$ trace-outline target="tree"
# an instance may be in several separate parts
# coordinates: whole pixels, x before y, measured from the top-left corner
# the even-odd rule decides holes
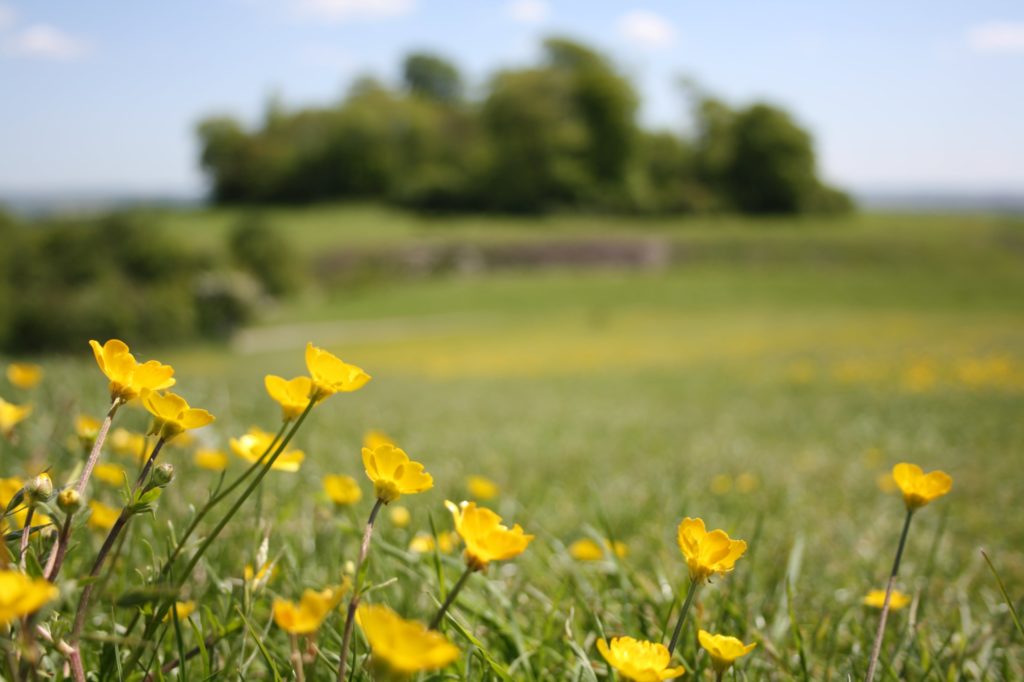
[[[454,104],[462,98],[462,83],[460,74],[455,66],[441,57],[426,53],[414,53],[407,56],[403,65],[403,78],[407,89],[413,94],[445,104]]]

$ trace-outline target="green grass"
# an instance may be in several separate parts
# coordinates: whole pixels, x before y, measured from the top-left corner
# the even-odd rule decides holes
[[[300,374],[304,343],[312,339],[367,369],[375,379],[361,392],[333,397],[315,409],[295,441],[308,455],[299,474],[273,473],[203,560],[183,594],[202,606],[190,620],[204,636],[236,628],[186,670],[185,679],[269,679],[290,676],[288,638],[270,622],[270,601],[340,581],[346,561],[354,560],[370,499],[349,510],[333,510],[319,491],[323,473],[348,473],[365,484],[358,448],[366,430],[384,429],[435,476],[435,489],[400,501],[412,511],[412,524],[400,530],[383,515],[371,552],[369,599],[426,622],[459,573],[459,555],[418,558],[405,550],[414,532],[452,527],[442,501],[466,497],[465,476],[480,473],[499,483],[502,493],[490,506],[538,537],[524,555],[471,579],[453,612],[467,635],[450,626],[445,631],[464,653],[458,664],[429,679],[497,679],[486,660],[522,681],[610,679],[594,640],[620,634],[665,641],[667,617],[687,586],[686,565],[675,545],[675,527],[684,516],[699,516],[751,544],[734,572],[700,591],[679,651],[689,679],[712,679],[707,656],[696,648],[697,626],[760,643],[736,668],[737,680],[862,679],[878,614],[859,602],[868,589],[884,587],[904,514],[900,495],[879,490],[878,479],[900,460],[949,471],[954,490],[915,516],[898,586],[916,599],[911,607],[891,614],[879,679],[1024,680],[1023,647],[1000,589],[979,550],[985,549],[1019,611],[1024,587],[1024,518],[1018,512],[1024,447],[1024,260],[1021,222],[994,217],[862,216],[827,225],[735,220],[641,221],[557,217],[537,226],[522,220],[428,221],[372,208],[282,211],[304,252],[422,239],[514,239],[603,233],[652,235],[702,247],[699,256],[670,270],[644,273],[515,272],[374,283],[352,289],[316,290],[272,312],[231,346],[138,350],[176,365],[181,394],[218,415],[217,424],[196,436],[201,444],[220,447],[254,423],[272,430],[280,417],[261,387],[263,373]],[[58,483],[70,477],[81,454],[63,444],[78,411],[100,416],[104,408],[104,382],[85,351],[80,358],[53,359],[16,445],[0,443],[7,476],[52,465]],[[151,568],[217,478],[191,465],[191,446],[166,452],[179,471],[153,517],[136,518],[123,557],[96,603],[91,635],[113,635],[132,610],[111,606],[119,593],[142,586]],[[79,591],[70,579],[85,572],[102,538],[82,528],[66,569],[61,601],[43,618],[60,634]],[[231,211],[165,215],[167,225],[212,249]],[[630,547],[624,560],[579,564],[565,550],[576,538],[610,536]],[[244,593],[240,576],[266,537],[279,575],[257,594]],[[306,679],[333,679],[328,661],[337,655],[342,615],[334,614],[318,636],[324,656],[306,667]],[[158,652],[164,662],[179,654],[171,624]],[[132,409],[118,423],[144,429],[145,414]],[[116,504],[117,492],[94,482],[94,497]],[[196,646],[197,631],[183,623],[181,648]],[[61,656],[48,650],[46,662],[59,676]],[[90,645],[86,667],[95,666],[99,645]]]

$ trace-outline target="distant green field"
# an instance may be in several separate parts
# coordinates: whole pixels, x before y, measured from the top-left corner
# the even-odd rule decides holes
[[[182,637],[186,648],[243,612],[261,635],[267,658],[257,652],[254,635],[236,632],[215,646],[207,666],[225,679],[273,679],[272,667],[290,676],[288,637],[269,621],[273,595],[296,599],[303,589],[337,582],[345,562],[354,559],[369,501],[339,512],[320,493],[323,473],[348,473],[369,490],[358,454],[366,430],[385,430],[435,476],[436,489],[400,500],[413,512],[408,529],[381,521],[371,554],[369,599],[426,621],[437,607],[439,565],[447,588],[459,576],[459,556],[419,557],[405,550],[414,532],[452,527],[442,501],[467,497],[465,477],[477,473],[497,481],[502,493],[488,504],[538,537],[524,555],[471,580],[453,613],[473,639],[447,627],[464,656],[439,679],[499,679],[487,659],[516,680],[610,680],[595,639],[622,634],[658,640],[688,581],[674,532],[683,516],[699,516],[751,544],[734,572],[702,590],[679,649],[690,679],[712,679],[707,656],[696,647],[697,626],[760,644],[736,669],[736,680],[862,679],[878,612],[860,603],[868,589],[885,587],[904,509],[886,474],[900,460],[948,471],[955,480],[953,491],[916,515],[898,584],[914,604],[891,615],[880,679],[1024,680],[1024,644],[979,550],[988,551],[1019,610],[1024,598],[1024,517],[1017,511],[1024,484],[1024,221],[991,216],[857,216],[834,222],[585,218],[425,219],[371,207],[276,210],[269,215],[304,253],[423,240],[515,240],[642,234],[694,248],[694,256],[662,271],[506,271],[374,282],[342,289],[312,287],[296,300],[274,308],[227,346],[139,350],[175,365],[181,393],[219,416],[216,425],[196,435],[200,444],[219,448],[254,423],[274,431],[279,412],[261,387],[265,372],[298,375],[306,340],[322,345],[375,376],[362,392],[334,397],[315,409],[295,441],[308,455],[299,474],[271,472],[261,493],[206,557],[185,595],[204,605]],[[19,445],[8,449],[8,470],[39,464],[45,443],[63,443],[72,413],[102,414],[105,397],[102,379],[84,346],[80,358],[54,360]],[[178,529],[216,477],[193,466],[186,448],[168,454],[180,471],[153,519],[141,517],[105,595],[141,585],[153,551],[164,553],[168,523]],[[201,249],[218,249],[238,211],[217,210],[159,214],[164,227]],[[238,579],[265,536],[281,571],[265,590],[242,601]],[[627,543],[628,557],[592,563],[574,561],[565,548],[580,537],[610,537]],[[341,617],[333,614],[318,638],[323,656],[307,666],[306,679],[331,679]],[[86,566],[101,538],[84,534],[66,576]],[[44,460],[69,473],[78,455],[58,446]],[[99,608],[95,630],[113,633],[112,610]],[[172,630],[159,654],[166,661],[178,654]],[[134,410],[124,420],[140,429],[147,420]],[[116,493],[97,487],[96,496],[114,504]]]

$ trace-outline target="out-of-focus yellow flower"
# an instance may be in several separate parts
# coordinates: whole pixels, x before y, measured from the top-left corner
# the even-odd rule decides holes
[[[899,463],[892,469],[892,476],[895,482],[902,492],[908,510],[914,510],[924,506],[935,499],[949,493],[954,480],[945,472],[938,470],[925,474],[919,466],[908,463]]]
[[[363,446],[372,450],[376,449],[379,445],[388,445],[397,446],[394,440],[384,432],[376,430],[370,430],[365,433],[363,441]]]
[[[116,339],[110,339],[102,346],[95,340],[90,341],[98,366],[110,381],[109,388],[112,400],[117,399],[128,401],[138,396],[144,391],[154,391],[167,389],[175,384],[173,367],[152,360],[139,364],[125,343]]]
[[[25,485],[25,481],[17,477],[0,478],[0,510],[6,509],[14,497]],[[26,522],[28,508],[26,499],[12,513],[8,518],[14,518],[18,528],[22,528]],[[37,510],[33,516],[32,526],[51,523],[50,518]],[[0,530],[3,526],[3,521],[0,521]]]
[[[607,539],[603,540],[603,545],[589,538],[582,538],[572,543],[569,547],[569,553],[575,559],[581,561],[598,561],[604,559],[607,553],[612,552],[619,558],[625,558],[628,553],[628,547],[622,541],[609,542]]]
[[[196,603],[191,600],[187,601],[177,601],[174,606],[175,615],[179,621],[181,621],[189,617],[196,609]],[[170,611],[168,611],[164,618],[165,623],[169,621],[174,617]]]
[[[171,392],[161,394],[154,391],[147,391],[143,399],[143,403],[148,411],[154,416],[155,420],[150,432],[165,440],[170,440],[185,431],[202,427],[214,422],[214,416],[204,409],[196,408],[191,408],[185,399]]]
[[[102,482],[114,486],[121,486],[125,481],[125,469],[116,463],[99,463],[94,467],[93,475]]]
[[[466,544],[465,558],[468,566],[476,571],[485,570],[490,561],[510,559],[522,553],[535,536],[524,533],[518,523],[510,529],[501,523],[501,517],[490,509],[477,506],[475,502],[462,502],[459,506],[450,501],[445,501],[445,505],[453,515],[456,531]]]
[[[367,373],[357,366],[346,363],[327,351],[308,343],[305,356],[307,368],[312,380],[312,391],[309,397],[317,401],[339,392],[348,392],[355,391],[363,387],[372,378]]]
[[[229,442],[231,448],[234,453],[247,461],[254,463],[261,460],[265,455],[269,456],[271,446],[275,440],[275,436],[256,427],[252,427],[247,433],[239,438],[232,438]],[[287,472],[297,472],[305,457],[305,453],[300,450],[285,449],[274,462],[272,469]]]
[[[401,505],[396,505],[390,508],[389,513],[389,518],[392,524],[393,525],[398,528],[404,528],[408,527],[411,521],[411,514],[408,508]]]
[[[362,492],[356,480],[350,476],[344,475],[326,475],[323,479],[323,486],[326,493],[333,503],[338,505],[345,506],[357,503],[362,497]]]
[[[711,492],[717,495],[723,495],[728,493],[732,490],[733,482],[732,477],[727,474],[718,474],[713,477],[710,484]]]
[[[756,491],[760,485],[760,479],[755,473],[745,472],[737,476],[735,483],[737,491],[741,493],[746,494]]]
[[[10,363],[6,370],[6,375],[10,383],[17,388],[26,389],[32,389],[40,382],[43,376],[43,371],[42,367],[36,364],[28,363]]]
[[[874,589],[869,591],[862,601],[864,605],[879,609],[883,608],[885,599],[885,590]],[[911,599],[908,595],[898,590],[893,590],[890,599],[890,610],[897,610],[902,609],[910,603]]]
[[[438,534],[436,541],[432,534],[425,532],[418,532],[410,542],[409,551],[420,554],[431,552],[436,548],[442,553],[447,554],[451,553],[454,549],[458,541],[458,537],[454,533],[448,532],[443,532]]]
[[[278,598],[274,600],[272,609],[275,622],[278,626],[287,632],[298,635],[307,635],[317,631],[333,608],[337,606],[346,591],[346,585],[329,587],[321,591],[317,591],[310,589],[305,590],[298,603]]]
[[[731,540],[725,531],[719,529],[708,532],[702,519],[686,517],[678,526],[678,544],[687,562],[691,579],[699,583],[705,582],[714,574],[724,574],[733,570],[735,562],[745,552],[747,545],[743,540]]]
[[[265,388],[272,399],[279,403],[282,409],[282,416],[286,421],[298,418],[309,404],[311,397],[312,381],[309,377],[301,376],[290,380],[274,375],[265,375]]]
[[[710,633],[702,629],[698,633],[698,639],[701,646],[711,655],[713,667],[717,673],[721,674],[734,664],[737,659],[748,654],[756,647],[756,642],[745,646],[742,641],[734,637]]]
[[[10,438],[16,425],[28,417],[32,411],[32,405],[17,405],[0,398],[0,435]]]
[[[909,391],[918,393],[927,391],[934,387],[938,380],[937,373],[932,363],[927,360],[919,360],[914,362],[904,370],[901,379],[903,387]]]
[[[493,481],[485,477],[477,475],[472,475],[467,477],[466,481],[467,487],[471,497],[484,501],[497,497],[500,492],[499,486]]]
[[[271,561],[266,561],[261,566],[259,570],[255,571],[252,565],[248,564],[244,567],[243,576],[245,582],[251,583],[253,589],[258,589],[272,580],[278,574],[279,569],[275,562]]]
[[[91,513],[88,519],[87,525],[91,528],[98,530],[108,530],[112,528],[120,515],[120,511],[96,500],[89,500],[89,505]]]
[[[890,493],[896,491],[898,487],[895,480],[892,475],[892,472],[880,472],[876,477],[876,484],[879,490],[884,493]]]
[[[598,640],[597,645],[599,651],[606,661],[619,672],[622,677],[633,682],[659,682],[676,678],[685,673],[685,668],[681,666],[670,668],[671,655],[666,647],[659,643],[644,641],[624,636],[611,639],[610,644],[603,639]]]
[[[374,664],[383,666],[393,674],[402,675],[411,675],[418,672],[444,668],[458,658],[460,651],[439,632],[427,629],[421,622],[402,619],[397,613],[382,605],[362,605],[357,609],[356,620],[370,644]]]
[[[398,499],[404,494],[414,494],[430,489],[433,485],[433,477],[425,472],[423,464],[411,460],[403,450],[389,444],[383,444],[374,449],[362,448],[362,457],[367,476],[374,484],[375,496],[386,504]]]
[[[79,442],[84,449],[88,450],[92,448],[98,435],[101,425],[99,421],[87,415],[78,415],[75,420],[75,434]]]
[[[58,597],[59,591],[57,587],[46,580],[41,578],[31,578],[17,571],[5,570],[0,570],[0,626],[5,626],[15,619],[26,616],[37,611],[47,603]]]
[[[195,464],[201,468],[218,472],[227,469],[228,457],[226,453],[217,449],[199,448],[194,454],[193,458]]]
[[[108,441],[112,449],[116,454],[143,462],[148,454],[148,446],[147,439],[145,435],[133,432],[119,427],[111,431]]]

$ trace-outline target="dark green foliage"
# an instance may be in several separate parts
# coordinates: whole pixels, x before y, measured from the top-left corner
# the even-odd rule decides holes
[[[209,295],[199,285],[207,269],[202,261],[143,219],[129,215],[115,215],[92,219],[59,220],[35,225],[21,225],[0,216],[0,233],[4,246],[0,254],[0,293],[5,304],[0,309],[0,350],[23,354],[45,351],[81,350],[90,339],[129,338],[136,342],[169,343],[195,338],[199,334],[223,333],[225,323],[209,324]],[[217,318],[235,325],[249,319],[257,298],[237,289],[229,290],[233,297],[231,315],[218,314]],[[216,307],[224,308],[225,304],[219,300]]]
[[[760,103],[737,111],[706,95],[696,96],[696,138],[641,131],[637,123],[638,98],[632,85],[602,53],[562,37],[544,42],[544,60],[535,68],[501,71],[490,79],[478,102],[464,99],[461,75],[453,64],[431,53],[413,53],[403,63],[403,87],[396,91],[371,78],[358,78],[340,104],[329,108],[289,111],[272,99],[262,126],[250,131],[231,119],[211,118],[198,125],[202,166],[210,177],[213,199],[219,202],[288,203],[368,198],[430,211],[486,211],[535,213],[564,208],[624,212],[676,212],[732,210],[754,213],[785,213],[849,210],[849,198],[818,181],[811,138],[784,111]]]
[[[298,259],[290,243],[259,214],[252,214],[242,218],[234,227],[229,236],[229,249],[234,263],[240,268],[258,281],[266,292],[277,297],[295,291],[300,285],[301,267]]]

